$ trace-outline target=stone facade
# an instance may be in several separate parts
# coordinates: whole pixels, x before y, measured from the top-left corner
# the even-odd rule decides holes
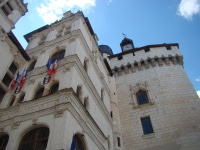
[[[107,46],[100,47],[97,43],[98,39],[92,28],[88,19],[80,11],[74,14],[69,11],[65,13],[62,19],[51,24],[47,25],[25,35],[28,45],[26,51],[22,51],[18,43],[8,33],[7,29],[3,29],[3,25],[1,25],[0,58],[1,63],[0,70],[0,88],[6,93],[1,97],[0,110],[0,139],[8,135],[9,139],[5,148],[7,150],[13,150],[18,149],[19,145],[22,145],[24,137],[33,130],[43,128],[47,128],[49,132],[47,143],[44,149],[49,150],[66,150],[70,149],[73,137],[77,135],[81,142],[84,150],[146,150],[161,149],[165,150],[172,149],[191,150],[200,148],[200,143],[199,139],[200,133],[199,124],[200,102],[198,97],[183,68],[183,57],[178,48],[178,44],[169,44],[151,45],[139,48],[132,47],[118,54],[113,55],[112,50]],[[14,94],[15,88],[11,89],[9,85],[5,86],[5,74],[8,74],[13,79],[17,72],[12,74],[11,64],[14,63],[20,74],[26,67],[28,71],[24,85],[19,93]],[[51,82],[43,83],[48,71],[46,65],[49,59],[53,59],[55,55],[59,56],[56,73],[51,75]],[[153,130],[152,134],[144,134],[141,122],[144,117],[150,118]],[[146,92],[148,101],[143,104],[139,103],[138,96],[138,91]],[[126,37],[121,44],[122,50],[124,47],[123,42],[126,42]],[[0,3],[2,7],[8,1],[4,1]],[[37,95],[42,89],[42,94],[38,97]],[[56,91],[52,92],[55,85],[57,87]],[[19,19],[16,14],[15,20]],[[131,39],[127,40],[133,44]],[[10,3],[14,6],[13,0]],[[16,0],[15,3],[20,2]],[[19,6],[26,6],[22,4]]]

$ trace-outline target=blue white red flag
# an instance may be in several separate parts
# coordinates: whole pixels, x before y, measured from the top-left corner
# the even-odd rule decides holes
[[[51,78],[51,74],[48,74],[45,78],[44,76],[43,84],[46,84],[50,82]]]
[[[25,84],[24,83],[26,78],[27,73],[27,69],[23,69],[25,70],[22,72],[21,80],[20,78],[20,84],[21,86]]]
[[[49,58],[46,65],[48,70],[48,74],[52,74],[53,63],[52,65],[51,60],[50,58]]]
[[[56,59],[53,64],[52,70],[52,74],[55,74],[56,73],[57,65],[57,59]]]
[[[11,83],[10,87],[13,88],[15,87],[15,83],[16,83],[19,77],[19,71],[15,76]]]

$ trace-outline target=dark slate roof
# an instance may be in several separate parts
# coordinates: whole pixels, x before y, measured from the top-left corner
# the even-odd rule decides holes
[[[168,50],[169,50],[171,46],[177,46],[179,49],[179,44],[178,43],[174,43],[168,44],[164,43],[164,44],[149,45],[142,47],[136,48],[126,51],[113,55],[109,56],[109,58],[119,57],[126,54],[131,53],[133,53],[137,51],[144,50],[145,52],[150,51],[150,48],[162,47],[166,47],[167,49]]]
[[[8,36],[10,39],[16,46],[22,55],[27,61],[32,60],[30,58],[24,49],[15,36],[11,30],[8,34]]]
[[[110,54],[108,55],[113,55],[112,49],[108,46],[106,45],[99,45],[99,48],[100,52]]]

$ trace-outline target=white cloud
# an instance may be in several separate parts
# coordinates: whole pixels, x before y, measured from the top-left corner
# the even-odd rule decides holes
[[[200,78],[198,78],[196,79],[194,80],[198,82],[200,81]]]
[[[198,91],[196,91],[198,96],[199,96],[200,99],[200,90]]]
[[[52,0],[46,1],[46,0],[44,1],[48,4],[43,4],[43,3],[38,7],[36,8],[40,16],[43,18],[44,22],[48,24],[53,22],[61,17],[63,13],[76,7],[77,7],[82,10],[87,10],[91,8],[91,7],[96,5],[95,2],[95,0]]]
[[[191,20],[193,16],[193,15],[200,14],[200,0],[181,0],[181,1],[178,8],[178,15],[179,15],[187,19],[187,20]]]

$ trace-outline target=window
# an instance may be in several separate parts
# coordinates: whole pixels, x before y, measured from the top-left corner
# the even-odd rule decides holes
[[[11,99],[9,106],[12,106],[14,103],[15,99],[14,95]]]
[[[14,63],[14,62],[10,65],[9,70],[14,74],[15,74],[17,70],[17,68],[15,64]]]
[[[86,97],[84,99],[84,104],[83,104],[86,109],[88,110],[89,106],[89,99],[90,98]]]
[[[82,87],[81,86],[77,86],[76,94],[79,99],[83,98],[82,97]]]
[[[112,119],[113,117],[113,112],[111,110],[110,115]]]
[[[10,76],[7,74],[6,74],[3,79],[2,82],[8,87],[10,84],[12,80]]]
[[[22,102],[24,100],[25,94],[21,95],[18,102]]]
[[[84,142],[83,142],[82,138],[79,138],[83,135],[76,135],[78,134],[74,135],[74,139],[76,144],[76,150],[85,150]]]
[[[2,10],[5,14],[7,16],[12,13],[13,9],[9,3],[10,2],[8,2],[3,5],[5,6],[2,6]]]
[[[144,135],[154,133],[150,118],[151,117],[144,117],[146,118],[141,118],[141,122],[143,129],[143,131]]]
[[[50,89],[50,90],[49,94],[52,94],[58,91],[59,86],[58,82],[57,84],[54,84]]]
[[[36,93],[34,97],[34,99],[37,99],[42,97],[43,96],[44,88],[40,88]]]
[[[101,89],[101,99],[103,102],[104,98],[104,89]]]
[[[33,61],[30,65],[28,69],[28,71],[32,71],[34,68],[37,60]]]
[[[1,88],[0,89],[0,104],[6,92]]]
[[[9,136],[7,135],[2,135],[4,136],[0,137],[0,150],[5,150],[9,139]]]
[[[19,146],[18,150],[29,150],[27,149],[36,150],[44,150],[46,149],[49,135],[49,129],[45,127],[40,127],[42,128],[38,128],[31,131],[24,136],[21,141]]]
[[[118,148],[119,147],[121,147],[120,137],[117,137]]]
[[[65,54],[65,50],[62,50],[58,52],[53,55],[52,54],[51,61],[52,62],[54,62],[57,58],[58,61],[64,58]]]
[[[86,59],[84,61],[84,68],[87,73],[88,67],[88,63]]]
[[[149,101],[148,100],[147,93],[144,91],[139,91],[139,93],[138,91],[136,95],[139,106],[141,104],[148,103]]]

